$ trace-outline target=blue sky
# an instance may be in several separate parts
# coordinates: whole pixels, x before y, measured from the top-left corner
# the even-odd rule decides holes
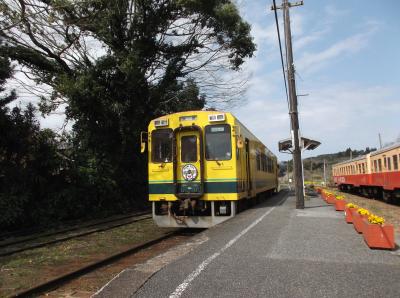
[[[296,79],[298,94],[310,94],[306,97],[299,97],[300,124],[302,135],[319,140],[322,144],[317,150],[305,153],[304,157],[344,150],[349,147],[356,149],[379,146],[378,133],[382,133],[383,143],[394,141],[400,136],[400,42],[400,20],[399,16],[400,1],[360,1],[356,0],[338,1],[305,0],[303,6],[291,8],[291,15],[295,66],[298,73]],[[273,0],[238,1],[239,8],[243,16],[252,26],[252,32],[258,49],[254,58],[247,62],[243,69],[251,75],[245,103],[233,109],[234,114],[268,146],[282,160],[288,159],[290,155],[278,153],[277,142],[290,136],[288,111],[285,95],[274,16],[269,9]],[[280,10],[279,17],[282,23],[282,15]]]
[[[296,79],[298,94],[310,94],[306,97],[299,97],[300,126],[302,135],[319,140],[322,144],[318,149],[304,153],[305,157],[345,150],[347,148],[360,149],[379,146],[378,133],[381,133],[384,143],[395,141],[400,135],[400,27],[400,0],[367,1],[355,0],[305,0],[303,6],[291,8],[291,15],[294,52],[294,61],[297,72]],[[257,53],[243,67],[243,78],[250,77],[248,88],[241,104],[230,110],[276,154],[280,160],[287,160],[291,156],[278,152],[277,142],[290,136],[290,124],[283,80],[274,16],[270,8],[273,0],[235,0],[242,15],[252,26],[252,34],[257,45]],[[48,127],[60,131],[64,119],[63,110],[41,119],[41,127]],[[32,94],[25,95],[20,89],[20,97],[32,100]],[[283,12],[279,11],[280,23]],[[276,0],[278,6],[282,0]],[[280,29],[283,35],[283,24]]]

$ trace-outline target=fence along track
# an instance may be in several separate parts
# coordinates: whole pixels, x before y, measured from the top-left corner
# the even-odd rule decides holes
[[[64,241],[88,235],[95,233],[104,231],[112,229],[126,225],[143,220],[148,219],[152,217],[149,212],[144,212],[136,214],[135,219],[123,221],[124,219],[128,219],[135,215],[132,215],[121,218],[105,221],[100,222],[82,226],[75,227],[71,229],[65,229],[57,231],[53,233],[48,233],[38,236],[12,242],[0,245],[3,251],[0,250],[0,256],[6,256],[32,249],[42,247]],[[94,227],[104,224],[118,221],[118,223],[104,227],[90,229],[86,231],[48,241],[38,242],[24,247],[12,248],[8,250],[3,248],[19,244],[46,237],[49,237],[64,233],[72,232],[80,229]]]

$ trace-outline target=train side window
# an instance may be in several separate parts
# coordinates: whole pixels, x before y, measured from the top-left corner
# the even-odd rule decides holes
[[[232,156],[231,136],[231,132],[230,125],[226,124],[218,124],[216,125],[209,125],[205,127],[205,155],[207,160],[230,160]]]
[[[382,172],[382,159],[379,159],[378,162],[378,171],[381,172]]]
[[[387,161],[385,157],[383,158],[384,162],[384,169],[387,169]]]
[[[272,173],[273,169],[272,171],[273,165],[273,159],[271,159],[271,158],[267,156],[266,158],[267,162],[267,172]]]
[[[181,161],[186,163],[191,162],[197,162],[197,137],[193,135],[189,135],[191,136],[182,136],[181,139]]]
[[[387,167],[390,172],[391,169],[391,159],[389,156],[387,159]]]
[[[398,160],[397,155],[393,155],[393,168],[394,170],[398,170]]]
[[[266,155],[264,154],[262,154],[262,171],[267,172],[267,164]]]
[[[377,160],[374,160],[374,167],[373,171],[376,172],[377,172],[377,168],[378,170],[377,165]]]
[[[260,171],[260,156],[259,152],[256,152],[256,165],[257,171]]]
[[[159,163],[166,163],[172,161],[172,141],[173,133],[172,129],[157,129],[152,131],[151,137],[152,149],[152,162]]]

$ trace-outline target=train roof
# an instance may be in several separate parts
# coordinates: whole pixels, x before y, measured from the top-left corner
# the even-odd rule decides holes
[[[363,155],[352,159],[346,160],[339,163],[334,164],[333,166],[336,166],[345,164],[353,162],[362,160],[366,158],[366,157],[367,156]]]
[[[219,110],[192,110],[188,111],[185,111],[177,112],[161,116],[157,118],[153,119],[154,120],[162,118],[166,116],[174,115],[198,113],[210,113],[214,114],[217,113],[221,113],[230,114],[241,126],[247,130],[247,131],[252,137],[253,138],[265,146],[267,153],[271,155],[276,158],[277,158],[275,154],[260,140],[244,125],[239,120],[233,113]]]
[[[400,142],[396,142],[396,143],[378,150],[374,151],[370,153],[370,156],[374,156],[397,148],[400,148]],[[352,162],[361,160],[366,158],[366,155],[363,155],[356,158],[352,159],[351,159],[334,164],[333,166],[336,166],[346,164]]]
[[[373,156],[389,151],[400,147],[400,142],[396,142],[396,143],[373,152],[371,152],[371,156]]]

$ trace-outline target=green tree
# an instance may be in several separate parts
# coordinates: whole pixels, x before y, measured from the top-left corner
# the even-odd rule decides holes
[[[20,0],[12,5],[7,3],[0,6],[4,16],[0,24],[3,29],[0,36],[8,42],[1,47],[0,53],[6,54],[12,59],[29,70],[38,84],[45,84],[52,87],[51,96],[42,96],[41,107],[42,112],[52,111],[61,103],[67,103],[66,114],[68,119],[74,121],[75,149],[81,153],[79,160],[100,175],[107,178],[117,195],[113,198],[123,205],[142,197],[146,188],[146,167],[144,158],[138,154],[139,148],[138,140],[140,131],[145,130],[149,120],[163,114],[182,110],[201,109],[204,105],[206,98],[199,90],[195,75],[202,72],[221,73],[227,69],[238,70],[246,58],[251,57],[255,49],[250,32],[250,25],[242,20],[236,7],[232,1],[222,0],[98,0],[76,1],[63,0],[37,1]]]

